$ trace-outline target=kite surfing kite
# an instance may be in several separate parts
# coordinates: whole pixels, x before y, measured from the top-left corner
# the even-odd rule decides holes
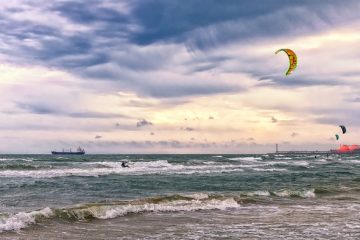
[[[342,134],[345,134],[347,131],[345,126],[343,125],[339,125],[340,129],[341,127]],[[340,138],[338,134],[335,134],[336,140],[340,140],[338,139]]]
[[[339,126],[341,129],[343,134],[347,133],[345,132],[347,131],[345,126],[343,125],[339,125]]]
[[[275,54],[279,53],[279,52],[283,51],[288,55],[289,61],[289,67],[286,73],[286,75],[288,75],[292,73],[295,69],[297,66],[297,56],[294,51],[293,51],[290,49],[280,49],[276,51]]]

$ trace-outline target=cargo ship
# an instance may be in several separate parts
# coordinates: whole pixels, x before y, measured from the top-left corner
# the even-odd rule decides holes
[[[85,150],[80,147],[78,147],[76,151],[73,152],[71,149],[69,151],[65,151],[64,149],[61,151],[51,151],[51,154],[54,155],[83,155],[85,154]]]

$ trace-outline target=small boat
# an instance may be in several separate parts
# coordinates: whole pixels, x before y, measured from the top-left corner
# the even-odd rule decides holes
[[[76,152],[75,150],[74,152],[70,149],[69,151],[65,151],[64,149],[61,151],[53,151],[51,152],[53,156],[54,155],[83,155],[85,154],[85,150],[80,147],[78,147]]]

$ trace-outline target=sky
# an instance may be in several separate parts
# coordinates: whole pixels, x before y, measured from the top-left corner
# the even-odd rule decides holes
[[[0,3],[0,153],[48,153],[52,150],[82,146],[89,153],[259,153],[274,152],[276,142],[281,150],[327,150],[343,144],[359,144],[360,120],[360,2],[356,0],[312,0],[229,0],[225,1],[211,0],[7,0]],[[298,67],[290,76],[284,76],[289,62],[285,54],[274,54],[279,48],[290,48],[298,54]],[[340,133],[339,124],[347,125],[348,133],[335,140],[335,134]]]

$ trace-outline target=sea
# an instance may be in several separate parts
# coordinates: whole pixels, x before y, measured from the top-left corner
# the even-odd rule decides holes
[[[33,155],[0,155],[0,239],[165,239],[360,239],[360,155],[320,155],[272,154],[220,155],[93,155],[71,156]],[[121,161],[129,161],[129,169],[121,166]]]

